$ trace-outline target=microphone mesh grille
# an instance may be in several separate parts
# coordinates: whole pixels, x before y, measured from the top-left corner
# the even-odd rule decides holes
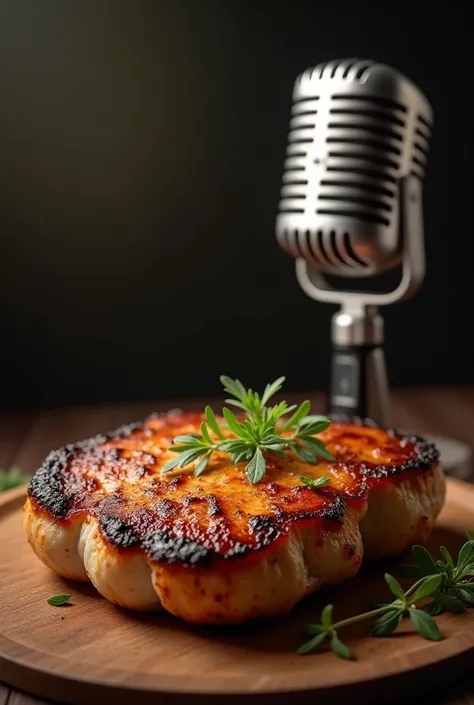
[[[283,247],[297,257],[304,257],[319,264],[334,267],[368,268],[376,260],[378,243],[384,241],[384,250],[396,251],[396,231],[398,220],[398,186],[400,178],[411,174],[423,181],[431,131],[431,109],[417,88],[394,70],[371,61],[351,60],[322,64],[303,73],[296,82],[281,195],[278,237]],[[361,248],[363,238],[372,245]]]

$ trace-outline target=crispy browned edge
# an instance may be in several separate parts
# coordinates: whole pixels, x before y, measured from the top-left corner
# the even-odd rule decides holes
[[[268,546],[281,536],[280,526],[272,517],[260,516],[249,517],[249,526],[257,537],[256,545],[250,546],[237,543],[224,556],[188,538],[175,538],[165,531],[148,533],[145,538],[137,537],[132,527],[120,518],[104,512],[100,517],[101,530],[109,543],[119,549],[142,548],[151,560],[188,565],[205,562],[218,557],[227,559],[242,556],[250,551],[260,550]],[[73,456],[92,450],[108,441],[129,436],[132,432],[143,429],[148,419],[184,413],[178,409],[167,412],[149,415],[143,422],[126,424],[111,432],[93,437],[50,452],[30,482],[28,489],[28,495],[35,505],[55,519],[60,521],[67,515],[72,499],[62,488],[61,476]],[[415,445],[416,457],[402,464],[392,466],[363,463],[359,464],[359,472],[364,476],[377,479],[415,470],[429,470],[439,461],[439,452],[435,445],[420,436],[410,436],[385,428],[390,435],[411,441]],[[335,496],[330,505],[312,512],[312,516],[339,523],[343,522],[346,505],[343,496]],[[339,416],[332,419],[336,422],[351,423],[370,428],[378,427],[371,419],[349,419]],[[311,519],[307,511],[303,516],[294,519]]]

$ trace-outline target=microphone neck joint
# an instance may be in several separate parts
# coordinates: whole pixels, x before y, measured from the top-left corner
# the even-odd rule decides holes
[[[381,346],[384,341],[384,323],[383,319],[375,306],[363,306],[355,308],[343,308],[332,317],[332,326],[331,335],[333,344],[339,346]]]

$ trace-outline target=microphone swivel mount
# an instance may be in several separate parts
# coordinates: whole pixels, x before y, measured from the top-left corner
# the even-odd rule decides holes
[[[383,348],[384,344],[384,320],[378,312],[378,307],[408,299],[421,287],[425,273],[420,181],[417,177],[409,176],[399,181],[399,211],[402,216],[400,224],[400,239],[404,244],[401,265],[401,280],[391,292],[379,293],[367,291],[342,291],[330,285],[323,273],[303,259],[297,259],[296,266],[297,279],[305,293],[315,300],[340,304],[341,308],[333,317],[331,330],[332,358],[327,410],[332,417],[368,417],[386,427],[390,426],[390,395]]]

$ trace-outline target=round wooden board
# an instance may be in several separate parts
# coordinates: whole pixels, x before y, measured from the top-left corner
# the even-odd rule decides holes
[[[384,701],[388,692],[411,693],[437,685],[469,668],[474,644],[474,612],[443,615],[437,619],[445,639],[440,642],[428,642],[413,633],[408,623],[394,637],[379,639],[367,637],[367,623],[344,634],[357,656],[356,662],[342,661],[328,651],[302,657],[294,653],[302,640],[302,626],[318,619],[321,607],[331,600],[337,618],[368,609],[372,600],[389,598],[382,574],[394,566],[387,562],[364,566],[357,577],[339,588],[307,598],[286,618],[236,627],[197,628],[189,626],[166,614],[137,614],[113,606],[97,594],[91,586],[64,581],[44,567],[34,556],[24,537],[22,523],[23,488],[0,495],[0,680],[36,695],[75,704],[112,702],[129,704],[136,696],[142,704],[164,702],[234,702],[277,703],[291,696],[292,703],[322,703]],[[449,478],[447,502],[428,544],[431,551],[444,544],[455,554],[465,540],[465,530],[474,526],[474,487]],[[46,599],[50,594],[72,592],[72,605],[59,608],[48,606]]]

